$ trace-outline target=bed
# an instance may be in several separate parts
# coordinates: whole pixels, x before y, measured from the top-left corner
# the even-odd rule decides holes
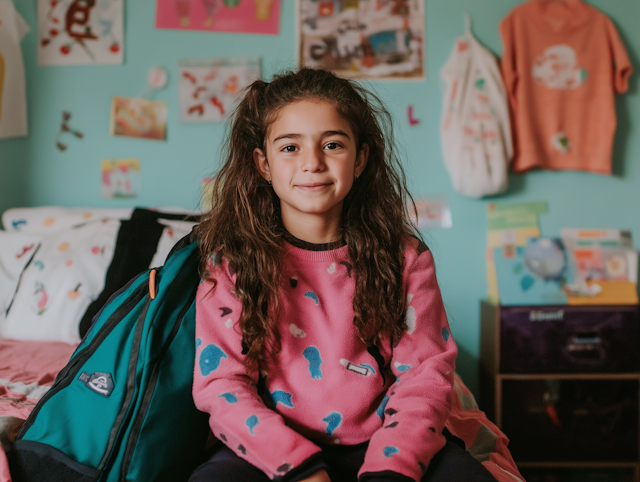
[[[161,265],[173,245],[198,222],[197,215],[170,208],[156,209],[96,209],[41,207],[7,210],[2,217],[4,231],[0,231],[0,482],[11,482],[6,456],[20,428],[39,400],[52,385],[59,371],[66,365],[82,335],[89,329],[93,317],[112,294],[134,276],[150,267]],[[464,442],[466,449],[501,482],[523,481],[508,449],[508,438],[479,410],[473,395],[456,374],[453,407],[447,423],[449,431]]]

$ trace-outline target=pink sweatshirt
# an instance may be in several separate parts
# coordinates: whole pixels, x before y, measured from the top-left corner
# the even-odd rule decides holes
[[[234,294],[235,274],[225,259],[218,267],[209,262],[209,272],[218,285],[203,280],[196,296],[196,360],[193,394],[197,408],[210,414],[210,425],[215,435],[240,456],[276,480],[297,480],[294,469],[317,462],[321,456],[319,444],[369,444],[359,477],[392,472],[419,481],[431,459],[446,444],[442,432],[451,407],[452,387],[457,349],[450,332],[435,274],[433,257],[424,244],[412,238],[406,250],[403,282],[407,303],[406,332],[393,348],[387,339],[382,349],[369,348],[358,339],[353,324],[354,273],[348,257],[348,246],[328,251],[308,251],[285,243],[281,308],[277,326],[282,338],[282,349],[269,364],[258,372],[248,372],[243,364],[242,341],[238,323],[242,306]]]

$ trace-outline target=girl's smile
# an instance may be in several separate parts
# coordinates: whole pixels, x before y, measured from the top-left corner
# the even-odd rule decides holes
[[[330,184],[318,183],[311,183],[309,184],[300,184],[295,187],[308,191],[317,191],[329,186],[330,186]]]
[[[334,241],[340,225],[343,201],[351,189],[355,178],[360,175],[366,166],[368,151],[366,144],[358,153],[356,138],[349,124],[328,101],[303,100],[285,106],[271,125],[266,139],[264,152],[260,149],[254,149],[254,161],[262,176],[272,183],[273,188],[280,200],[282,217],[285,228],[293,235],[306,241],[319,243]]]

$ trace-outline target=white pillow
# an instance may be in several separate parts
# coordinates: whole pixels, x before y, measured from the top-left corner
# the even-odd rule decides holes
[[[40,248],[30,264],[24,271],[12,305],[5,319],[0,324],[0,337],[21,340],[46,341],[58,341],[74,344],[79,343],[78,325],[89,304],[101,293],[104,287],[106,272],[113,256],[117,234],[120,226],[120,220],[93,221],[74,228],[66,229],[42,237]]]
[[[131,218],[133,208],[119,209],[72,208],[55,206],[43,206],[45,207],[22,208],[9,209],[2,214],[2,222],[6,231],[18,231],[23,233],[42,234],[57,232],[95,220],[108,219],[115,219],[122,220]]]
[[[194,225],[199,223],[179,220],[158,219],[157,222],[165,226],[166,226],[157,245],[157,250],[153,258],[149,267],[150,268],[158,267],[163,265],[169,253],[175,244],[182,238],[191,232]]]
[[[27,235],[19,233],[0,231],[0,324],[6,313],[16,292],[21,274],[33,256],[38,250],[40,246],[40,238],[35,236]]]

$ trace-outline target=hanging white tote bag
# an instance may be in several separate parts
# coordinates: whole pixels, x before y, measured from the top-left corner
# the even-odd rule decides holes
[[[457,39],[451,55],[440,71],[444,97],[441,120],[441,141],[444,160],[455,190],[469,197],[480,197],[505,191],[508,184],[507,169],[513,156],[513,149],[506,92],[495,57],[475,39],[471,32],[468,16],[465,34]]]

